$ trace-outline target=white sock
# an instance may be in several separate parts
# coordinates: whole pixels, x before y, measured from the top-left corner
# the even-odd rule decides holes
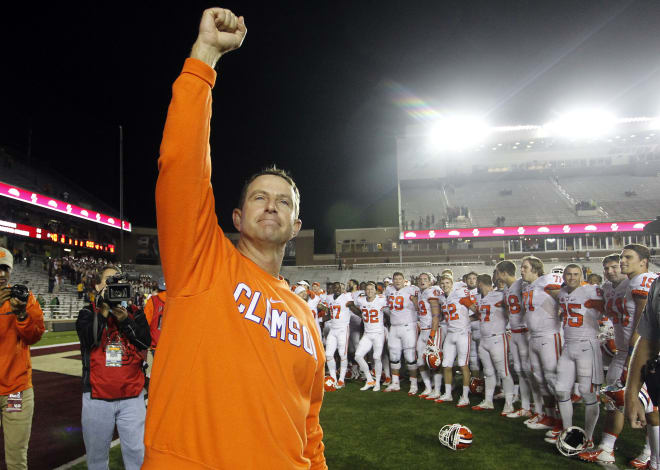
[[[393,374],[392,377],[392,383],[396,385],[399,385],[399,375],[397,374]]]
[[[373,381],[373,376],[372,378],[371,373],[367,363],[363,356],[356,356],[355,358],[357,363],[358,363],[362,372],[365,376],[367,380],[367,382],[369,382]]]
[[[374,362],[375,380],[377,384],[380,384],[383,366],[382,361],[379,359],[374,358]]]
[[[452,385],[450,384],[445,383],[445,394],[450,395],[451,395],[452,389]]]
[[[462,397],[464,398],[468,398],[469,390],[469,386],[463,386],[462,389],[463,390]]]
[[[441,393],[441,390],[443,378],[443,374],[441,373],[435,373],[433,377],[434,381],[434,385],[436,393]]]
[[[567,429],[572,426],[573,409],[573,405],[570,398],[563,401],[559,401],[558,404],[562,422],[563,429]]]
[[[660,426],[652,426],[647,424],[647,435],[649,443],[651,458],[656,460],[656,463],[660,458]]]
[[[605,432],[603,432],[602,441],[601,439],[600,448],[601,448],[607,451],[612,452],[614,448],[614,445],[618,436]]]
[[[484,380],[485,384],[485,401],[490,403],[493,402],[493,399],[496,382],[496,377],[494,374],[489,376],[485,376]]]
[[[525,378],[519,375],[519,391],[521,402],[521,408],[528,410],[530,409],[530,389],[529,384]]]
[[[599,415],[600,409],[599,403],[597,401],[590,404],[585,404],[585,431],[587,440],[593,440],[593,432],[597,423]]]
[[[424,369],[425,370],[420,370],[420,373],[426,389],[430,389],[431,388],[431,384],[430,375],[429,371]]]
[[[327,364],[330,376],[332,377],[335,382],[336,382],[337,378],[336,373],[336,363],[335,359],[332,357],[328,359],[327,360]]]
[[[340,381],[343,382],[345,381],[345,378],[348,366],[348,359],[342,359],[340,363]]]

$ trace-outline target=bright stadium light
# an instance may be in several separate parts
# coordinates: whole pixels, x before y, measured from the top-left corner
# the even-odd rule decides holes
[[[615,116],[610,112],[600,109],[588,109],[584,110],[573,111],[562,115],[556,120],[550,122],[542,127],[540,135],[547,136],[563,137],[577,139],[586,139],[598,137],[603,135],[610,131],[615,125],[617,121]]]
[[[456,116],[439,120],[431,127],[428,140],[429,148],[434,151],[458,151],[474,147],[480,144],[490,132],[490,128],[486,122],[479,118],[470,116]]]

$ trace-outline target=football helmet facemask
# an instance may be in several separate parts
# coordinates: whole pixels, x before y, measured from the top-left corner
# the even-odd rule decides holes
[[[458,423],[445,425],[440,431],[438,437],[441,444],[453,450],[461,450],[470,447],[472,443],[473,437],[471,430],[465,426]]]
[[[576,455],[584,450],[587,442],[585,431],[577,426],[572,426],[567,429],[562,431],[557,440],[556,443],[557,448],[562,455],[569,457]]]

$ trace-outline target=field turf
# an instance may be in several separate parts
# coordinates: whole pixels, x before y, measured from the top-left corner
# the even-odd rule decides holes
[[[412,470],[422,468],[465,468],[481,470],[500,469],[519,469],[530,470],[543,468],[568,469],[600,469],[599,465],[586,463],[560,455],[554,446],[544,442],[544,432],[526,429],[521,419],[509,419],[499,416],[504,401],[495,401],[496,410],[491,412],[477,412],[470,409],[457,409],[454,404],[438,404],[407,395],[408,383],[403,381],[402,392],[391,393],[360,391],[361,382],[349,382],[344,390],[326,393],[321,413],[321,421],[324,431],[325,455],[330,470]],[[438,432],[443,424],[461,423],[469,427],[474,435],[472,447],[461,451],[453,451],[441,445],[438,440]],[[616,444],[617,468],[629,468],[627,462],[636,456],[644,445],[644,431],[630,429],[627,425]],[[123,468],[119,446],[111,450],[110,470]],[[577,404],[575,408],[574,424],[583,427],[583,405]],[[602,420],[604,412],[601,406],[601,417],[595,432],[596,444],[600,441]],[[473,405],[481,401],[480,397],[470,397]],[[87,468],[83,463],[72,468],[79,470]]]

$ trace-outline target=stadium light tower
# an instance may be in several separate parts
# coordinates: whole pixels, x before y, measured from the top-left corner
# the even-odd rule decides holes
[[[442,150],[456,151],[465,150],[481,143],[490,132],[490,128],[486,122],[478,117],[468,116],[457,116],[446,118],[436,121],[431,128],[428,137],[428,142],[429,150],[434,151],[444,151]]]
[[[557,119],[548,123],[541,128],[540,132],[543,136],[572,138],[573,139],[584,139],[595,138],[603,135],[610,131],[615,125],[617,121],[615,116],[611,112],[601,109],[586,109],[568,112],[562,115]]]

